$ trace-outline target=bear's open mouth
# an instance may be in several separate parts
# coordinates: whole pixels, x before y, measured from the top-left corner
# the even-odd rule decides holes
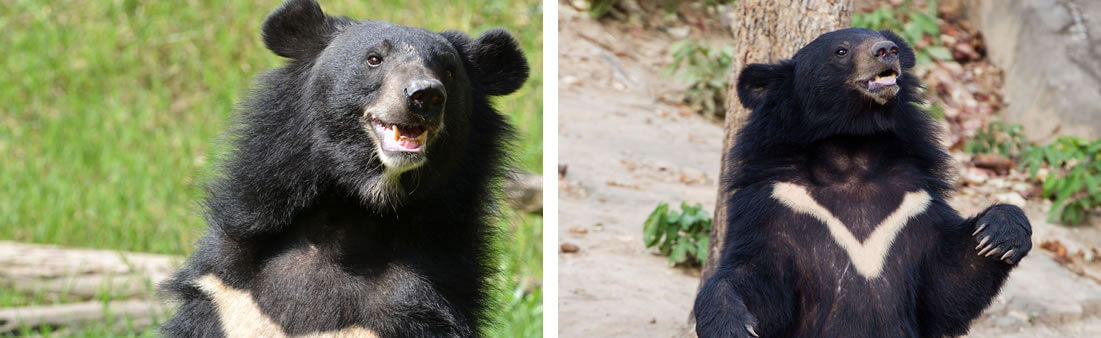
[[[893,68],[889,68],[880,73],[875,75],[872,79],[867,80],[867,91],[875,91],[883,89],[889,87],[896,86],[896,82],[898,73]]]
[[[377,134],[382,150],[389,151],[419,153],[423,150],[429,135],[430,129],[424,126],[420,126],[404,125],[384,122],[376,118],[372,118],[371,123]]]

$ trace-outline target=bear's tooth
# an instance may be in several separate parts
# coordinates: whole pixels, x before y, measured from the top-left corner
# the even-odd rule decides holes
[[[394,140],[397,141],[400,139],[401,135],[400,131],[396,125],[392,125],[392,128],[394,136]]]

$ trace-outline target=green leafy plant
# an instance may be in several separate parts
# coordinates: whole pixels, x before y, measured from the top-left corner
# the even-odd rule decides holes
[[[589,0],[588,13],[595,19],[599,19],[607,15],[612,8],[616,4],[617,0]]]
[[[1032,178],[1042,180],[1043,197],[1055,200],[1048,216],[1049,221],[1056,221],[1066,224],[1079,224],[1086,220],[1091,211],[1101,207],[1101,139],[1091,141],[1073,137],[1062,137],[1045,146],[1037,146],[1029,142],[1023,133],[1023,127],[1019,124],[1011,124],[995,120],[977,131],[975,138],[969,141],[964,148],[966,152],[974,154],[997,153],[1012,159],[1017,159],[1021,165],[1028,168]],[[1040,169],[1048,167],[1048,173],[1039,178]]]
[[[670,265],[677,265],[700,266],[706,261],[707,257],[712,220],[710,214],[698,202],[694,207],[682,202],[680,212],[670,211],[668,203],[660,203],[645,221],[643,239],[647,248],[657,247],[661,255],[668,256]]]
[[[1027,139],[1022,132],[1023,128],[1020,124],[1013,123],[1011,124],[1000,120],[996,120],[977,130],[975,137],[965,145],[964,151],[973,154],[997,153],[1007,157],[1014,158],[1022,154],[1030,145]]]
[[[1091,211],[1101,207],[1101,139],[1091,141],[1073,137],[1061,137],[1048,145],[1028,148],[1022,156],[1023,164],[1028,167],[1032,177],[1036,179],[1040,169],[1047,165],[1050,171],[1043,180],[1042,189],[1045,198],[1053,198],[1054,202],[1048,217],[1050,221],[1058,220],[1065,224],[1078,224],[1086,220]]]
[[[933,59],[944,60],[952,60],[951,51],[941,43],[939,38],[940,32],[936,10],[938,1],[932,0],[928,1],[925,11],[913,5],[912,0],[907,0],[897,8],[883,7],[867,13],[855,13],[852,18],[852,26],[876,30],[886,29],[900,34],[911,46],[915,46],[915,55],[917,64],[929,64]],[[919,43],[927,35],[932,43],[921,47]]]
[[[729,46],[719,49],[713,49],[695,40],[685,39],[672,44],[673,61],[667,70],[666,76],[678,74],[681,81],[690,85],[686,92],[686,98],[690,106],[704,114],[708,118],[717,119],[725,114],[726,92],[728,88],[728,77],[731,71],[732,64],[733,46]]]

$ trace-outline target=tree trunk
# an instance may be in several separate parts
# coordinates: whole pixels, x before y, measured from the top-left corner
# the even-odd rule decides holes
[[[738,101],[735,87],[738,74],[748,63],[773,63],[792,57],[799,49],[821,34],[849,26],[853,7],[852,0],[738,0],[731,29],[735,37],[732,69],[737,70],[730,75],[727,97],[727,108],[724,123],[724,138],[720,177],[726,177],[730,170],[728,156],[733,146],[737,132],[750,112]],[[733,192],[728,190],[724,180],[720,180],[713,225],[710,235],[709,255],[702,274],[701,283],[709,277],[717,266],[727,227],[726,220],[726,204]]]

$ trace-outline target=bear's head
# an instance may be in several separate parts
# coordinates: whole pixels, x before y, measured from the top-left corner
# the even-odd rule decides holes
[[[306,84],[296,88],[298,110],[310,115],[314,151],[323,154],[331,163],[332,177],[356,190],[367,200],[392,204],[406,196],[408,191],[402,185],[411,175],[419,184],[427,174],[413,172],[454,168],[472,142],[470,136],[492,126],[477,126],[478,114],[498,114],[490,108],[480,109],[479,104],[489,96],[509,94],[522,86],[528,75],[527,61],[511,34],[501,29],[489,30],[475,40],[460,32],[437,33],[422,29],[375,21],[359,21],[341,17],[326,16],[314,0],[289,0],[268,16],[262,26],[263,39],[267,47],[278,55],[292,59],[287,68]]]
[[[867,134],[891,129],[899,121],[892,113],[909,112],[913,109],[894,109],[899,105],[912,103],[916,98],[914,93],[919,84],[916,78],[908,72],[915,65],[914,51],[898,35],[886,30],[878,32],[861,28],[849,28],[823,34],[799,50],[791,59],[775,64],[750,64],[742,71],[737,80],[737,91],[739,99],[746,108],[753,109],[783,110],[794,115],[781,117],[799,122],[802,129],[818,129],[830,133]]]

